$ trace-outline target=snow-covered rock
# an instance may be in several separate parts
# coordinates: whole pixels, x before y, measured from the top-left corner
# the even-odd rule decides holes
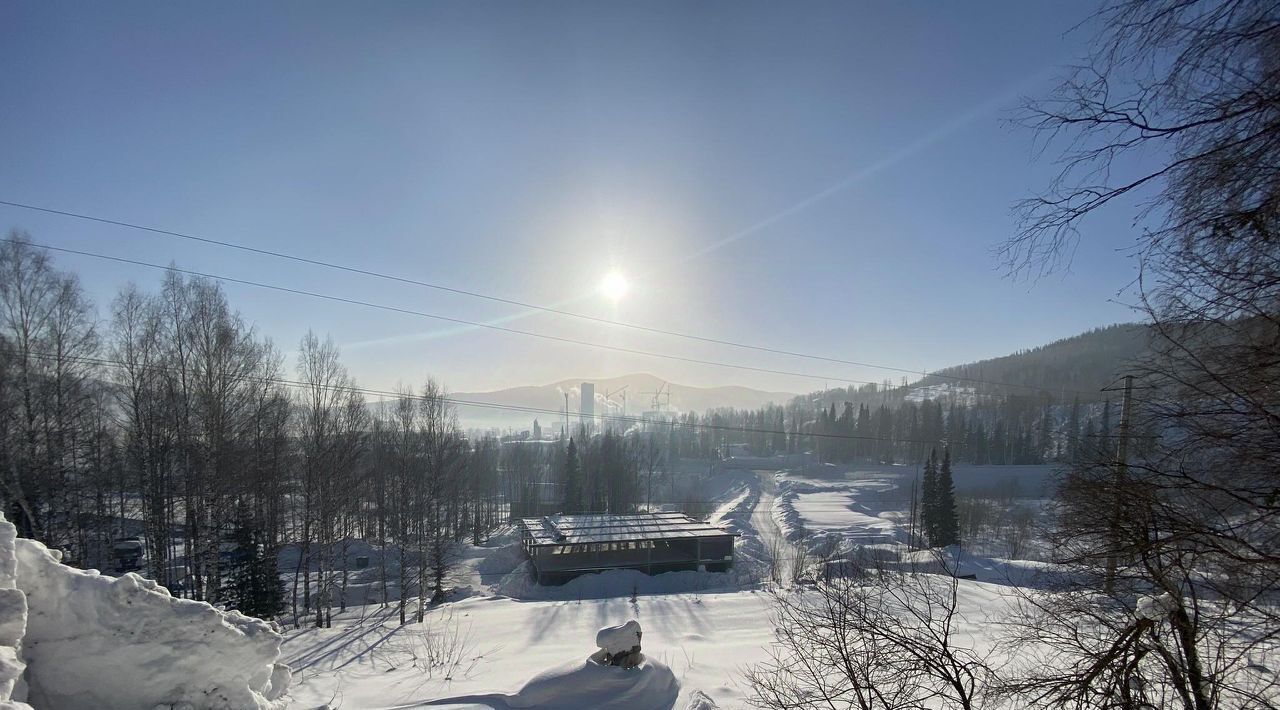
[[[601,628],[596,634],[596,644],[598,648],[605,650],[611,654],[623,653],[641,645],[641,628],[638,622],[634,620],[630,620],[623,624]]]
[[[29,613],[21,649],[29,699],[36,707],[66,710],[101,710],[109,708],[272,709],[288,688],[289,669],[277,665],[282,637],[266,622],[234,612],[222,612],[204,602],[176,599],[154,582],[132,574],[114,578],[61,565],[57,554],[38,542],[21,538],[16,541],[16,586],[25,593]]]
[[[718,710],[719,706],[708,696],[700,690],[693,690],[688,699],[685,710]]]

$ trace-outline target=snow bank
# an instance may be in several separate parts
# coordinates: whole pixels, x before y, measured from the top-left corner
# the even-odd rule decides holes
[[[739,534],[755,533],[750,523],[751,516],[761,495],[759,478],[752,471],[731,471],[718,474],[706,483],[705,490],[714,492],[708,493],[706,500],[723,501],[709,517],[708,523]]]
[[[670,669],[658,661],[647,658],[640,665],[630,669],[597,665],[586,660],[567,663],[538,674],[514,695],[506,700],[511,708],[596,708],[600,710],[670,710],[679,694],[679,685]]]
[[[476,571],[482,575],[507,575],[520,565],[526,558],[521,544],[516,541],[498,547],[481,559],[476,566]]]
[[[13,695],[21,680],[26,665],[20,655],[21,642],[27,625],[27,610],[26,597],[16,586],[17,561],[15,548],[16,528],[0,515],[0,710],[29,710],[29,705],[13,700]]]
[[[532,678],[516,693],[509,695],[484,695],[466,696],[429,701],[428,705],[464,705],[480,703],[495,708],[507,708],[525,710],[565,710],[583,708],[595,710],[671,710],[679,695],[679,684],[669,667],[651,658],[647,658],[635,668],[598,665],[588,660],[574,661],[545,670]]]
[[[795,505],[800,493],[806,491],[816,490],[815,486],[804,484],[798,484],[791,480],[783,479],[779,481],[779,488],[775,497],[771,515],[775,523],[786,539],[794,543],[802,540],[809,535],[809,531],[805,528],[803,519]]]
[[[905,572],[947,575],[954,573],[961,576],[971,576],[977,581],[997,585],[1044,589],[1052,589],[1066,581],[1062,569],[1048,563],[1018,559],[1014,560],[977,555],[956,547],[949,547],[901,552],[897,560],[885,560],[878,563],[887,568]]]
[[[29,613],[22,649],[30,700],[38,707],[65,710],[100,710],[104,708],[265,709],[275,707],[291,681],[288,668],[277,664],[282,637],[265,622],[234,612],[222,612],[205,603],[174,598],[154,582],[129,573],[117,579],[59,564],[60,556],[36,541],[17,539],[17,585],[26,595]]]

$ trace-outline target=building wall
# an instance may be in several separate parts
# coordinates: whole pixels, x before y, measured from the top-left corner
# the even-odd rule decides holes
[[[652,574],[684,570],[697,570],[700,565],[709,571],[727,571],[732,565],[734,537],[726,535],[695,539],[569,544],[565,545],[536,547],[529,550],[540,584],[560,584],[578,575],[614,569],[633,569]]]

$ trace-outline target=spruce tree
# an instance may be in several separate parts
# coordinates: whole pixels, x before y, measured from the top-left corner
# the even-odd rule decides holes
[[[247,615],[265,619],[271,619],[284,611],[284,587],[278,573],[275,551],[262,544],[263,535],[251,521],[243,519],[236,524],[231,536],[232,547],[227,564],[229,574],[223,589],[223,598],[228,608],[235,609]]]
[[[936,482],[936,498],[935,509],[937,532],[937,545],[943,547],[959,544],[960,540],[958,526],[953,478],[952,474],[950,449],[946,446]]]
[[[926,459],[923,477],[921,497],[921,528],[932,546],[937,544],[938,528],[937,502],[938,484],[938,475],[936,465],[936,450]]]
[[[1067,461],[1072,464],[1078,463],[1080,451],[1080,405],[1079,398],[1077,397],[1073,400],[1067,424]]]
[[[1037,448],[1037,459],[1034,463],[1042,464],[1051,460],[1053,452],[1052,431],[1052,404],[1051,400],[1046,400],[1041,417]]]
[[[565,513],[573,513],[582,512],[584,502],[583,482],[577,448],[572,436],[568,443],[563,472],[564,492],[563,507]]]

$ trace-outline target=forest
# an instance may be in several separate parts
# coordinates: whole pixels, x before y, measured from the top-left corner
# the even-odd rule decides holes
[[[121,289],[101,321],[75,275],[58,269],[46,253],[16,231],[0,247],[0,493],[20,533],[60,550],[67,564],[120,573],[119,542],[142,544],[138,569],[179,595],[217,603],[270,619],[285,611],[327,627],[334,610],[345,610],[349,544],[360,539],[385,552],[377,557],[384,602],[397,602],[401,621],[442,599],[460,542],[482,543],[492,529],[516,516],[565,507],[631,511],[641,503],[640,470],[646,466],[650,485],[658,462],[655,444],[609,432],[578,444],[506,445],[495,433],[463,432],[444,384],[434,380],[388,393],[361,388],[348,372],[333,341],[310,332],[300,341],[294,364],[236,313],[219,283],[169,270],[153,292],[131,284]],[[573,459],[572,501],[547,498],[547,470],[561,471]],[[275,567],[281,559],[295,560],[288,589]]]

